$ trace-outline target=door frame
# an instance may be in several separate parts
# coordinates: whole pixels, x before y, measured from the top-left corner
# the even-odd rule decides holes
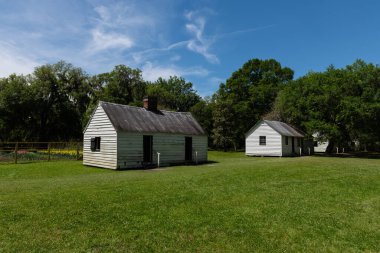
[[[192,142],[192,137],[185,137],[185,161],[191,161],[193,160],[192,147],[193,147]]]
[[[151,135],[143,135],[143,162],[146,163],[152,163],[153,161],[153,136]]]

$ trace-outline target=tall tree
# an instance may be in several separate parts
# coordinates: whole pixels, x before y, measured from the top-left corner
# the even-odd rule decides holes
[[[276,102],[275,110],[280,112],[281,118],[285,121],[300,126],[309,134],[318,133],[318,138],[330,141],[326,152],[332,152],[335,146],[339,146],[348,147],[352,146],[352,141],[358,141],[366,147],[370,147],[375,148],[380,139],[378,129],[379,125],[380,103],[380,67],[358,60],[354,64],[341,69],[337,69],[331,66],[325,71],[320,73],[310,73],[294,81],[288,85],[280,93]]]
[[[206,132],[208,136],[209,147],[213,145],[212,133],[213,129],[213,113],[215,104],[210,97],[206,97],[200,101],[192,107],[191,107],[190,111],[195,118]]]
[[[201,101],[200,97],[193,88],[193,84],[191,82],[187,82],[183,77],[172,76],[168,79],[159,78],[156,82],[148,85],[147,91],[148,95],[153,95],[158,97],[159,104],[162,108],[177,111],[189,111],[196,104]]]
[[[26,76],[12,74],[9,77],[0,79],[0,141],[24,141],[32,138],[34,133],[31,131],[30,126],[34,123],[32,120],[32,112],[34,104],[33,101],[33,95],[29,81],[30,77]]]
[[[139,69],[133,69],[128,67],[124,65],[118,65],[109,73],[105,73],[100,75],[98,81],[102,81],[103,93],[100,98],[106,101],[123,104],[130,105],[137,105],[141,106],[143,98],[146,92],[146,82],[143,80],[141,72]]]
[[[227,80],[225,84],[221,84],[217,93],[218,97],[217,103],[223,103],[228,100],[234,117],[232,122],[219,121],[215,120],[214,128],[230,128],[218,125],[223,124],[231,125],[235,133],[230,142],[236,147],[242,147],[244,144],[244,134],[260,119],[271,110],[273,104],[278,92],[284,84],[288,83],[293,77],[293,71],[286,67],[283,68],[280,63],[272,59],[268,60],[253,59],[248,61],[239,69],[233,73],[231,77]],[[215,110],[219,109],[224,110],[222,106],[216,106]],[[218,111],[215,115],[220,115]]]
[[[92,88],[88,82],[88,77],[80,68],[76,68],[69,64],[62,61],[55,64],[47,64],[36,68],[32,76],[31,86],[34,104],[33,109],[34,113],[32,117],[34,121],[33,125],[36,139],[42,141],[80,139],[82,135],[82,116],[85,111],[90,100],[89,95],[91,92]]]
[[[239,133],[236,128],[234,123],[235,117],[235,112],[233,108],[233,102],[228,99],[226,100],[221,100],[216,103],[213,113],[213,124],[214,122],[212,133],[213,143],[216,148],[221,148],[225,151],[232,147],[237,151],[237,141],[236,141],[239,137]]]

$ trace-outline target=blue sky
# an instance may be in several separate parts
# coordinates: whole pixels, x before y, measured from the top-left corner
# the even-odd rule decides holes
[[[84,69],[89,75],[111,71],[115,65],[122,64],[141,69],[146,80],[154,81],[160,76],[167,78],[171,75],[182,76],[193,83],[201,96],[211,95],[218,87],[223,82],[246,61],[253,58],[267,59],[274,58],[283,65],[294,69],[296,78],[310,71],[321,71],[331,64],[340,67],[350,64],[359,58],[376,64],[380,63],[380,1],[373,0],[353,1],[334,0],[326,1],[291,0],[245,1],[225,1],[203,0],[186,1],[176,0],[145,1],[57,0],[0,0],[0,78],[13,73],[30,74],[36,66],[63,60]]]

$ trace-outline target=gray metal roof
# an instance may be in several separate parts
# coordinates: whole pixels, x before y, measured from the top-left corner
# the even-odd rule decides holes
[[[289,125],[283,122],[277,121],[273,121],[265,120],[263,121],[269,125],[269,126],[279,133],[284,136],[299,137],[304,137],[304,135]]]
[[[117,131],[147,133],[169,133],[176,134],[199,135],[205,135],[204,131],[197,121],[192,116],[190,112],[176,112],[160,110],[156,111],[149,111],[144,108],[105,102],[99,102],[113,125]]]

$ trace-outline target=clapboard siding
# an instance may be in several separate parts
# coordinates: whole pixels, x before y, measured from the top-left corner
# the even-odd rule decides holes
[[[142,166],[143,158],[143,135],[139,134],[123,132],[119,132],[117,138],[118,155],[117,160],[117,164],[118,168],[136,168]]]
[[[143,162],[143,135],[149,135],[153,136],[153,158],[152,165],[157,165],[158,161],[157,153],[160,153],[160,166],[185,163],[185,143],[185,137],[193,137],[193,145],[192,149],[194,162],[203,162],[207,161],[207,137],[202,129],[189,113],[164,112],[158,115],[144,109],[128,106],[99,102],[84,132],[83,164],[87,165],[114,169],[135,168],[139,168],[145,166]],[[170,130],[179,131],[174,134],[160,132],[160,128],[153,130],[149,130],[145,134],[139,126],[146,127],[146,117],[153,119],[152,124],[161,124],[165,123],[165,127],[170,127]],[[100,146],[100,151],[91,151],[91,138],[101,137]],[[178,125],[172,123],[183,123]],[[186,135],[186,133],[191,133],[191,135]],[[158,131],[154,132],[149,133],[149,131]]]
[[[153,162],[157,164],[157,153],[160,153],[160,164],[165,165],[180,163],[185,161],[185,136],[181,135],[161,134],[157,134],[153,136],[153,154],[154,152]]]
[[[269,125],[263,122],[252,130],[246,138],[246,155],[259,156],[282,156],[281,143],[281,135],[270,127]],[[266,145],[259,145],[259,136],[266,136]]]
[[[203,162],[207,161],[207,136],[190,136],[172,134],[156,133],[147,133],[143,134],[139,133],[118,132],[118,162],[117,164],[119,168],[132,168],[141,167],[143,163],[143,135],[153,135],[153,164],[157,164],[157,153],[160,153],[160,165],[165,166],[165,165],[178,164],[185,162],[185,137],[193,137],[193,159],[195,162],[195,152],[197,152],[198,162]]]
[[[116,131],[107,116],[102,107],[98,105],[86,129],[84,134],[83,145],[83,164],[86,165],[115,169],[117,168],[117,135]],[[91,151],[91,138],[101,136],[100,151]]]
[[[303,134],[302,134],[290,126],[285,123],[276,121],[269,121],[263,120],[258,122],[255,126],[250,129],[246,135],[246,155],[261,156],[288,156],[299,155],[303,152],[302,148]],[[260,145],[260,136],[266,136],[266,145]],[[293,150],[292,139],[294,139],[294,153]],[[286,138],[288,138],[288,144],[286,144]]]
[[[207,160],[208,143],[207,136],[192,136],[193,138],[193,155],[194,161],[196,156],[195,152],[197,152],[197,162],[206,162]]]
[[[289,136],[288,139],[288,145],[286,145],[285,136],[282,136],[282,148],[283,156],[290,156],[295,154],[299,155],[300,153],[300,145],[299,147],[298,143],[297,137],[294,137],[294,153],[292,151],[292,137]]]

